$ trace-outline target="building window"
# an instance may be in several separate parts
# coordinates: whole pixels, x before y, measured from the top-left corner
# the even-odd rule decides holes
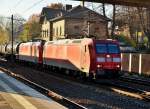
[[[56,34],[58,37],[58,26],[56,29]]]
[[[44,23],[45,25],[47,22],[47,20],[45,16]]]
[[[99,27],[97,27],[96,26],[95,31],[98,31],[99,29]]]
[[[60,28],[60,37],[62,33],[61,25]]]
[[[53,28],[53,36],[55,36],[55,28]]]
[[[43,29],[42,32],[42,37],[44,37],[43,33]]]
[[[45,30],[46,38],[47,36],[47,30]]]
[[[74,26],[74,29],[79,29],[79,26],[75,25],[77,26]]]
[[[45,38],[46,36],[46,30],[44,32],[45,34]]]
[[[74,34],[78,34],[79,32],[79,26],[75,25],[77,26],[74,26]]]
[[[48,28],[47,30],[47,38],[48,36]]]
[[[43,30],[43,37],[45,37],[45,30]]]

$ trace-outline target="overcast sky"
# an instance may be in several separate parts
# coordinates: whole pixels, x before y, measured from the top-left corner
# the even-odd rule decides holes
[[[61,3],[65,5],[66,4],[70,4],[74,6],[80,5],[81,3],[80,1],[70,0],[0,0],[0,16],[4,16],[9,17],[13,14],[18,14],[24,18],[27,19],[33,14],[39,14],[41,12],[42,8],[48,5],[48,4],[55,3]],[[107,9],[107,14],[109,15],[111,13],[112,9],[111,9],[112,7],[111,6],[107,6],[106,11]],[[86,2],[85,5],[89,7],[87,8],[92,8],[92,3]],[[99,5],[100,4],[94,4],[95,7]]]
[[[22,16],[27,19],[28,17],[34,13],[40,13],[43,7],[44,7],[51,3],[56,3],[71,4],[74,6],[78,5],[81,3],[77,1],[67,0],[0,0],[0,15],[5,16],[11,16],[13,14],[17,13],[21,15]]]

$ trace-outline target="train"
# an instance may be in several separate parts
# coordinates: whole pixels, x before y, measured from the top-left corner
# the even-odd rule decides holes
[[[54,69],[63,69],[63,71],[71,73],[74,75],[78,75],[83,77],[95,79],[102,75],[117,76],[119,75],[121,68],[121,56],[120,49],[118,41],[114,40],[100,40],[89,38],[85,38],[81,39],[64,39],[55,41],[51,41],[35,40],[26,42],[16,43],[13,46],[13,56],[17,61],[35,64],[41,67],[46,68],[48,67]],[[6,57],[7,59],[11,57],[11,44],[3,44],[1,45],[0,46],[0,54]]]

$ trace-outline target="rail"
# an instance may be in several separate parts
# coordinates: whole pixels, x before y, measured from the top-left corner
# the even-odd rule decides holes
[[[138,78],[132,77],[122,76],[118,79],[125,81],[134,83],[147,86],[150,86],[150,80],[145,80]]]
[[[100,81],[95,81],[96,84],[105,85],[106,86],[110,86],[110,88],[109,89],[116,92],[129,96],[139,99],[146,100],[146,101],[150,101],[150,92],[143,90],[131,87],[120,83],[116,81],[117,82],[113,81],[109,80],[111,81],[102,81],[104,82]]]
[[[1,70],[11,76],[19,79],[25,82],[29,85],[30,85],[35,88],[40,92],[44,93],[45,94],[49,97],[50,97],[56,101],[69,108],[70,109],[87,109],[87,108],[70,100],[69,99],[62,96],[46,88],[31,81],[20,75],[14,73],[4,68],[0,67],[0,71]]]

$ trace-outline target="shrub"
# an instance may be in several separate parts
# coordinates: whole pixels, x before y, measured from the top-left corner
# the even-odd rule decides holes
[[[111,38],[118,40],[120,42],[122,42],[126,44],[127,45],[134,47],[136,47],[136,42],[132,39],[128,37],[126,37],[122,35],[116,35]]]

